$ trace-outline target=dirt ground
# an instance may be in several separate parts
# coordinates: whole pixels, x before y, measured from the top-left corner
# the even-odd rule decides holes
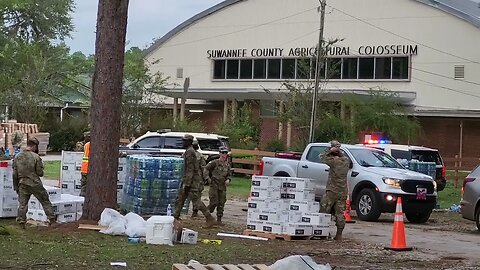
[[[345,240],[339,242],[328,239],[316,240],[301,240],[287,242],[283,240],[269,240],[268,248],[274,249],[285,256],[294,255],[309,255],[318,263],[329,264],[335,269],[480,269],[480,235],[477,231],[473,222],[463,220],[459,213],[441,212],[434,212],[431,219],[425,224],[410,224],[406,221],[406,232],[407,244],[412,246],[415,250],[406,252],[397,252],[386,250],[390,243],[393,226],[393,214],[384,214],[378,223],[358,221],[354,224],[347,224],[345,231]],[[227,202],[224,220],[227,225],[218,230],[205,230],[199,229],[200,233],[215,240],[217,231],[232,233],[240,233],[245,229],[247,212],[245,211],[246,203],[240,200],[231,200]],[[197,228],[198,221],[188,219],[183,222]],[[246,240],[246,243],[253,244],[259,241]],[[330,229],[334,232],[335,226]]]

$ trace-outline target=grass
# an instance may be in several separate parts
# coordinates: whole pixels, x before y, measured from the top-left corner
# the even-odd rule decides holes
[[[44,161],[44,176],[46,179],[55,180],[59,180],[60,178],[61,166],[61,162],[59,161]]]
[[[440,208],[444,209],[449,207],[454,204],[459,205],[461,198],[461,190],[463,179],[469,174],[465,172],[459,172],[459,177],[457,187],[455,187],[454,175],[454,171],[447,171],[447,185],[443,191],[438,192],[438,200],[440,204]]]
[[[240,199],[244,199],[248,198],[250,192],[251,186],[251,182],[250,178],[234,177],[233,177],[231,182],[228,188],[228,192],[227,193],[229,197],[239,198]]]
[[[275,250],[269,242],[256,242],[232,239],[224,239],[221,245],[202,244],[190,245],[159,246],[142,243],[128,243],[126,236],[108,236],[95,231],[77,230],[73,223],[68,231],[64,225],[56,229],[30,227],[23,231],[15,227],[14,220],[0,220],[0,225],[9,228],[10,235],[0,235],[0,253],[3,257],[0,261],[0,269],[112,269],[109,262],[126,262],[129,269],[161,269],[170,270],[173,263],[180,263],[187,264],[189,260],[193,259],[203,263],[261,263],[274,262],[278,257],[283,255],[282,251]],[[199,233],[201,238],[215,239],[216,230]]]

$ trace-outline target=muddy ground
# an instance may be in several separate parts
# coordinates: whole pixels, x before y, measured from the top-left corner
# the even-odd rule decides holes
[[[265,245],[269,249],[274,249],[285,256],[292,255],[307,255],[313,257],[317,263],[329,264],[336,269],[480,269],[480,236],[473,222],[462,219],[460,214],[447,212],[434,212],[430,220],[425,224],[420,225],[406,223],[406,231],[407,245],[414,247],[413,251],[397,252],[386,250],[390,243],[393,226],[393,214],[382,215],[380,221],[375,223],[358,221],[354,224],[347,224],[345,231],[345,239],[340,242],[329,239],[288,241],[280,240],[269,240],[267,244],[252,240],[245,240],[246,244],[255,245]],[[204,222],[200,219],[192,219],[185,217],[183,224],[199,230],[200,234],[217,240],[216,232],[240,233],[245,229],[247,212],[245,202],[240,200],[231,200],[227,202],[224,220],[227,226],[213,230],[204,230],[199,226]],[[261,258],[261,253],[253,255]],[[263,262],[268,264],[274,262]],[[334,231],[335,227],[330,228]]]

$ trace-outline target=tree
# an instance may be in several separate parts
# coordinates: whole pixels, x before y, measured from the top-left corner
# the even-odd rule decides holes
[[[125,40],[127,27],[128,0],[100,0],[98,6],[95,57],[95,69],[93,80],[92,100],[90,113],[91,121],[91,152],[89,162],[89,168],[88,181],[82,219],[93,220],[99,220],[100,215],[104,208],[116,208],[116,189],[118,162],[118,148],[120,137],[120,126],[122,91]]]
[[[258,146],[259,139],[260,133],[260,126],[259,122],[255,120],[253,116],[250,104],[244,102],[244,104],[237,113],[231,121],[227,121],[224,123],[219,124],[216,128],[216,133],[224,135],[229,137],[229,143],[232,148],[253,149]]]
[[[163,99],[159,97],[165,89],[168,83],[168,78],[163,78],[161,73],[150,74],[144,59],[144,54],[139,48],[134,47],[125,52],[124,81],[122,103],[121,128],[121,137],[126,138],[138,135],[145,120],[149,115],[151,109],[159,107],[163,105]]]

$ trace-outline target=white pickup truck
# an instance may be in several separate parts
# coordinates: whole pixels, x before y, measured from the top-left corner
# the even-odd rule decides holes
[[[402,197],[403,212],[411,223],[425,223],[429,218],[432,211],[436,205],[437,195],[436,184],[432,177],[406,169],[393,158],[381,150],[355,145],[341,145],[341,152],[349,157],[352,162],[348,177],[349,194],[352,202],[352,209],[356,210],[357,216],[362,220],[377,221],[382,212],[393,213],[395,209],[397,198]],[[309,178],[316,180],[316,199],[319,200],[324,193],[328,178],[329,166],[320,162],[319,155],[330,147],[330,143],[312,143],[307,146],[299,160],[283,158],[274,158],[264,157],[260,164],[260,174],[270,176],[280,176]]]

